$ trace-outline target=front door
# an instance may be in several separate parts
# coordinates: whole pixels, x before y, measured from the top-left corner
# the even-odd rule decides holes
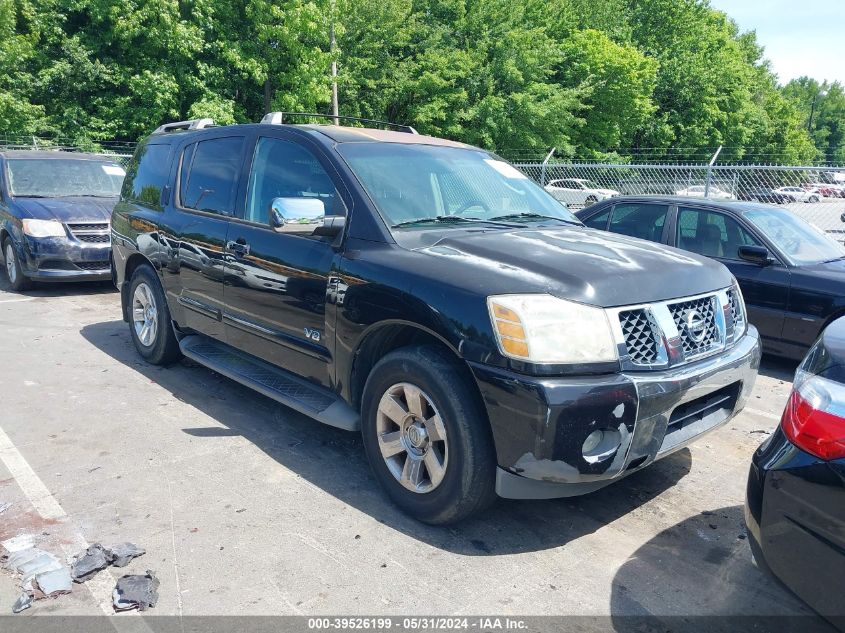
[[[333,332],[333,324],[327,323],[326,296],[330,272],[339,256],[330,238],[314,235],[315,224],[304,222],[270,226],[271,207],[274,203],[322,209],[327,216],[345,214],[345,208],[337,189],[338,178],[329,175],[334,169],[316,153],[282,131],[268,131],[267,135],[258,137],[253,150],[243,217],[233,221],[228,232],[224,324],[228,344],[327,386],[331,385],[331,359],[333,345],[327,332]]]
[[[764,267],[744,260],[737,255],[740,245],[765,246],[735,219],[724,213],[713,210],[680,206],[678,210],[677,229],[677,247],[716,259],[727,266],[739,283],[747,306],[749,322],[756,326],[760,335],[771,343],[781,339],[790,289],[790,272],[780,261]]]
[[[179,324],[218,339],[223,339],[222,311],[223,307],[223,281],[225,272],[226,240],[231,218],[234,214],[240,177],[243,167],[245,137],[241,135],[228,135],[217,138],[210,138],[186,145],[181,152],[179,173],[174,204],[177,210],[169,227],[175,247],[175,259],[178,269],[175,283],[171,282],[169,292],[173,292],[182,312],[182,320]]]

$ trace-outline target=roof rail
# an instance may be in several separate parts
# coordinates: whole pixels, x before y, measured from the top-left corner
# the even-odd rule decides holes
[[[160,134],[180,130],[195,130],[202,129],[214,126],[215,124],[214,120],[210,118],[200,118],[202,119],[197,119],[175,122],[164,124],[155,129],[154,134]]]
[[[375,124],[398,129],[400,131],[413,134],[418,134],[415,128],[409,125],[398,124],[386,121],[358,117],[344,116],[337,116],[330,114],[309,113],[301,112],[284,112],[279,111],[267,113],[261,120],[262,124],[283,124],[285,117],[312,117],[334,119],[345,121],[352,121]]]

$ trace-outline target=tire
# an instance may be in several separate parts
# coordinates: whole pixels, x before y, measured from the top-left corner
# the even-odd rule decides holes
[[[405,513],[422,522],[441,525],[457,522],[483,510],[495,500],[495,482],[496,460],[491,434],[484,410],[472,385],[461,371],[457,360],[435,346],[403,348],[390,353],[379,361],[368,376],[362,399],[362,431],[364,448],[375,477],[388,496]],[[415,390],[419,391],[422,407],[407,404],[415,398]],[[434,459],[442,470],[429,468]],[[413,409],[422,410],[422,416],[412,416]],[[391,410],[391,403],[396,406],[391,417],[384,412]],[[392,454],[388,457],[383,456],[381,447]],[[380,439],[390,435],[390,443]],[[444,440],[431,439],[442,435]],[[407,467],[416,463],[417,469]]]
[[[5,266],[4,266],[7,278],[13,291],[22,291],[31,287],[32,283],[30,279],[24,275],[23,271],[13,245],[11,238],[8,235],[3,242],[2,248]]]
[[[595,204],[598,200],[596,197],[591,195],[585,200],[585,207],[590,206],[593,204]]]
[[[142,265],[135,270],[131,278],[128,297],[129,303],[129,325],[133,342],[140,355],[148,362],[155,365],[169,365],[179,360],[182,355],[172,324],[170,314],[163,291],[156,274],[150,266]]]
[[[818,203],[819,201],[819,200],[818,196],[810,196],[808,200],[809,203]]]

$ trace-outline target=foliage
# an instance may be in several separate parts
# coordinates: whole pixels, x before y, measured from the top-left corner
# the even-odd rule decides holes
[[[836,164],[845,164],[845,89],[840,82],[819,82],[807,77],[802,77],[789,82],[783,89],[784,95],[800,113],[802,127],[808,130],[819,153],[819,159]]]
[[[800,161],[815,159],[845,160],[845,100],[841,84],[826,85],[808,134],[809,95],[819,93],[811,80],[799,80],[779,89],[753,33],[741,33],[726,15],[711,8],[706,0],[0,0],[0,133],[54,135],[87,144],[101,140],[137,140],[164,121],[210,116],[220,123],[257,121],[268,110],[330,112],[332,59],[337,62],[341,114],[406,122],[427,133],[445,136],[497,150],[520,148],[543,152],[554,145],[561,154],[596,158],[618,149],[689,148],[688,155],[722,144],[724,158]]]

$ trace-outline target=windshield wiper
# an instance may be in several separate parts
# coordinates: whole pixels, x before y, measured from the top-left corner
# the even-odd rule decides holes
[[[431,224],[448,224],[471,223],[481,223],[512,228],[514,225],[478,218],[469,218],[451,215],[439,215],[439,216],[419,218],[401,222],[391,225],[391,228],[397,228],[420,225]]]
[[[547,220],[553,220],[569,224],[581,226],[583,223],[558,217],[540,214],[532,212],[521,212],[518,213],[496,216],[490,219],[495,220],[519,220],[524,219]]]

